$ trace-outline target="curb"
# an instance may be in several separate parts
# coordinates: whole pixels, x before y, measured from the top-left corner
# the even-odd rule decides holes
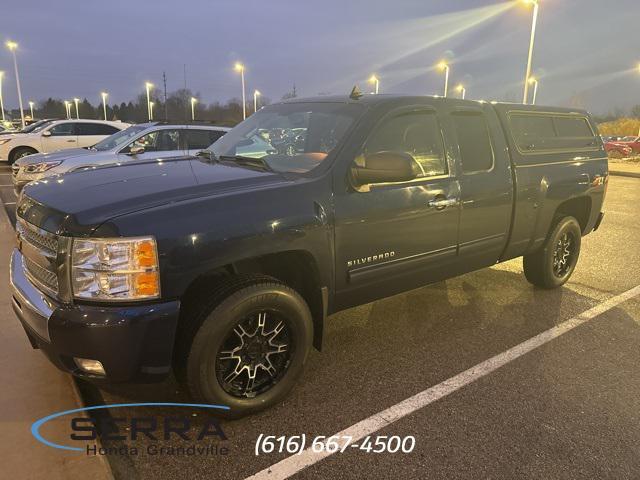
[[[627,177],[636,178],[640,178],[640,172],[636,172],[616,171],[611,171],[610,169],[609,173],[610,175]]]

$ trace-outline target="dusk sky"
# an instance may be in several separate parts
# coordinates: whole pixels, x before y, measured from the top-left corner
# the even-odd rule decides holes
[[[356,82],[364,91],[372,88],[367,79],[374,71],[380,78],[381,93],[441,94],[443,75],[433,67],[444,56],[452,62],[451,85],[464,82],[468,98],[520,101],[531,23],[531,7],[517,2],[496,2],[476,0],[369,0],[365,2],[342,0],[265,0],[98,1],[62,0],[56,2],[34,0],[8,2],[3,7],[0,22],[0,37],[19,42],[18,56],[24,100],[85,97],[97,105],[101,89],[110,92],[109,103],[127,101],[144,91],[145,80],[161,86],[165,70],[169,92],[184,86],[183,67],[186,63],[187,86],[199,94],[204,102],[223,101],[240,96],[240,79],[232,67],[238,59],[246,64],[247,91],[257,88],[272,100],[279,100],[295,83],[299,96],[348,92]],[[637,37],[640,6],[637,0],[541,0],[533,72],[540,77],[539,104],[582,106],[598,114],[640,103],[640,73],[634,69],[640,60]],[[0,70],[6,71],[3,89],[6,107],[18,106],[11,55],[4,47],[0,53]]]

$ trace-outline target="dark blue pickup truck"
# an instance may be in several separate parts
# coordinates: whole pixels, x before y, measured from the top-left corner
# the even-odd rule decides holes
[[[165,158],[69,174],[28,185],[17,203],[17,245],[12,258],[13,307],[33,346],[41,349],[59,368],[98,383],[159,380],[174,372],[198,400],[229,405],[238,417],[276,403],[287,394],[300,374],[311,347],[321,348],[324,319],[332,313],[521,256],[526,278],[538,288],[556,288],[566,282],[576,267],[582,237],[599,227],[608,179],[607,155],[589,114],[577,110],[413,96],[354,95],[296,100],[264,107],[196,157]]]

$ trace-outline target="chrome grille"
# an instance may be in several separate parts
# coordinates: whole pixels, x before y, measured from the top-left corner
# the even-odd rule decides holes
[[[12,171],[13,177],[15,177],[19,174],[20,168],[18,165],[13,164],[12,167]]]
[[[59,292],[59,288],[57,275],[55,267],[57,259],[58,247],[58,238],[56,235],[38,228],[19,217],[18,216],[16,227],[17,232],[21,245],[28,244],[30,248],[21,247],[21,250],[24,256],[24,263],[25,274],[36,287],[53,296],[57,296]]]
[[[58,246],[58,239],[55,235],[37,228],[37,227],[31,225],[22,219],[18,217],[17,228],[17,232],[21,238],[21,239],[30,243],[39,250],[43,250],[49,256],[54,256],[57,254]]]
[[[57,295],[58,291],[58,282],[57,275],[53,272],[37,264],[28,258],[24,257],[25,272],[28,278],[37,286],[43,288],[46,292]]]

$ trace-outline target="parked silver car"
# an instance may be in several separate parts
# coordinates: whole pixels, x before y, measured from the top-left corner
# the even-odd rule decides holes
[[[61,174],[93,167],[121,163],[134,160],[142,160],[168,157],[187,154],[193,155],[206,148],[227,132],[228,128],[218,126],[165,124],[156,122],[134,125],[111,136],[88,148],[71,149],[44,154],[34,154],[17,160],[12,167],[14,189],[18,194],[27,183]]]

